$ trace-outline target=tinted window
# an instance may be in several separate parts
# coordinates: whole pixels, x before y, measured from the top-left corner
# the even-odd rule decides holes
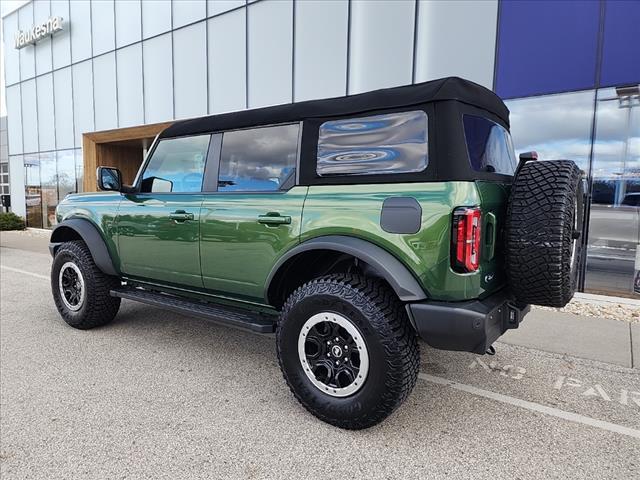
[[[273,191],[277,190],[294,175],[297,156],[299,124],[295,124],[234,131],[224,133],[222,143],[218,184],[218,191]]]
[[[505,128],[483,117],[468,115],[463,115],[463,121],[468,153],[472,168],[477,171],[492,172],[509,175],[513,175],[517,164],[510,135]]]
[[[360,175],[419,172],[427,167],[428,157],[427,114],[422,111],[411,111],[325,122],[320,126],[318,144],[317,174],[321,176],[338,175]]]
[[[141,187],[141,192],[172,192],[176,193],[189,192],[201,192],[204,169],[210,139],[210,135],[195,136],[161,140],[156,147],[143,175]]]

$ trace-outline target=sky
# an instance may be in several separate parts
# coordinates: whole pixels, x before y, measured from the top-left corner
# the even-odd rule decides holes
[[[0,24],[0,47],[0,116],[6,116],[5,90],[4,79],[5,78],[4,71],[4,34],[1,23]],[[27,0],[2,0],[0,3],[0,17],[16,9],[29,1]]]

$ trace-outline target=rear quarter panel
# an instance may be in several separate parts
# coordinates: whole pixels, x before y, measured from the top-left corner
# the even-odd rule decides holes
[[[387,250],[407,266],[421,284],[431,299],[452,301],[476,298],[486,293],[481,280],[485,264],[477,272],[470,274],[458,274],[450,268],[450,251],[451,217],[453,209],[459,206],[469,206],[480,205],[481,201],[479,190],[474,182],[426,182],[428,183],[310,186],[304,206],[301,233],[301,242],[324,235],[347,235],[367,240]],[[414,197],[422,207],[421,229],[415,234],[396,234],[385,232],[380,225],[380,217],[384,199],[394,196]]]

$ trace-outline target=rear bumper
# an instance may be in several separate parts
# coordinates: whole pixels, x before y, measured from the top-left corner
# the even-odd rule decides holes
[[[517,328],[520,322],[530,309],[529,305],[517,305],[511,295],[506,291],[501,291],[482,300],[477,300],[461,302],[425,302],[408,304],[407,307],[414,325],[420,337],[432,347],[440,349],[462,351],[484,354],[491,345],[508,329]]]

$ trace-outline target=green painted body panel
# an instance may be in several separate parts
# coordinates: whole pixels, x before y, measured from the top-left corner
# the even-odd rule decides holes
[[[122,273],[128,276],[191,287],[203,287],[200,265],[199,243],[200,235],[200,210],[203,199],[203,194],[156,194],[145,193],[123,195],[117,219],[118,248]],[[192,219],[182,221],[173,219],[169,215],[176,212],[183,212],[193,215]]]
[[[482,221],[482,246],[480,260],[480,266],[482,273],[480,287],[482,292],[481,297],[505,286],[507,281],[504,265],[504,231],[510,186],[511,185],[497,182],[475,181],[481,199]],[[491,236],[487,223],[490,215],[494,216],[496,221],[494,226],[495,232],[493,236],[494,243],[492,248],[490,244]]]
[[[58,222],[71,218],[85,218],[97,226],[104,238],[115,265],[124,277],[170,288],[187,296],[215,298],[222,301],[239,302],[250,308],[264,308],[265,283],[273,267],[280,258],[301,242],[324,235],[344,235],[364,239],[390,252],[410,270],[423,287],[429,298],[436,300],[457,301],[483,297],[503,287],[505,282],[501,236],[509,191],[508,186],[494,182],[459,182],[390,184],[295,187],[286,192],[251,193],[237,192],[185,194],[131,194],[103,193],[70,195],[57,207]],[[481,264],[478,272],[467,274],[455,273],[450,266],[450,252],[452,213],[456,207],[481,205],[483,215]],[[385,232],[379,224],[383,201],[392,196],[414,197],[422,207],[421,229],[415,234],[396,234]],[[276,213],[291,219],[289,223],[270,225],[259,222],[258,216]],[[169,213],[182,211],[193,214],[193,218],[181,222],[169,217]],[[494,215],[495,243],[491,245],[487,222]]]
[[[105,241],[115,267],[119,272],[120,266],[117,244],[117,236],[115,223],[122,195],[114,192],[97,192],[95,193],[84,193],[67,195],[58,205],[56,209],[56,218],[58,223],[71,218],[81,218],[89,221],[96,226]]]
[[[429,183],[316,186],[310,187],[304,208],[301,241],[325,235],[347,235],[367,240],[387,250],[408,267],[432,299],[454,301],[481,297],[500,286],[497,281],[487,282],[483,280],[487,274],[495,276],[495,262],[482,262],[479,271],[468,274],[458,274],[450,268],[450,252],[452,212],[456,207],[481,205],[480,190],[489,199],[495,200],[499,195],[489,186],[478,189],[475,182],[427,182]],[[396,234],[385,232],[379,224],[383,201],[390,196],[404,196],[416,198],[422,208],[422,227],[416,234]]]
[[[253,193],[237,192],[206,194],[202,205],[201,216],[201,262],[204,287],[215,294],[260,303],[264,302],[264,289],[267,278],[278,258],[299,243],[302,210],[308,187],[297,186],[285,192],[275,192]],[[278,215],[290,218],[290,223],[271,225],[260,223],[258,217],[265,214]]]

